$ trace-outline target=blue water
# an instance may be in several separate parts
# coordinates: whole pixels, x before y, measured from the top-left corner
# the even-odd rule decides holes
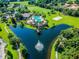
[[[22,42],[26,47],[28,50],[29,55],[30,53],[30,58],[27,59],[46,59],[47,55],[48,48],[53,40],[55,39],[53,38],[56,38],[60,32],[60,31],[71,27],[69,26],[64,24],[60,24],[62,25],[59,25],[54,28],[53,27],[47,30],[42,31],[42,33],[39,37],[39,35],[37,35],[36,31],[31,29],[25,28],[22,29],[19,25],[17,28],[12,28],[14,27],[10,26],[11,30],[19,37]],[[44,45],[44,50],[40,52],[38,52],[35,48],[35,46],[37,43],[39,39]]]
[[[33,16],[34,18],[37,22],[41,22],[41,20],[40,16]]]

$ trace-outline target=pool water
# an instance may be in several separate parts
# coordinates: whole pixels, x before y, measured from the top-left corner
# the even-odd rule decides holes
[[[41,22],[41,17],[39,16],[33,16],[35,20],[39,23]]]
[[[65,24],[60,24],[62,25],[59,25],[54,28],[53,27],[47,30],[42,31],[40,36],[35,32],[37,31],[27,28],[22,28],[19,26],[18,26],[15,28],[11,26],[10,27],[11,30],[20,38],[21,42],[25,45],[28,50],[28,52],[30,55],[31,56],[27,58],[30,59],[42,59],[40,58],[44,59],[47,59],[47,55],[49,47],[52,41],[58,36],[62,29],[63,30],[71,27]],[[40,52],[35,49],[35,46],[37,43],[39,39],[40,41],[44,46],[44,49]],[[37,16],[36,18],[38,18]]]

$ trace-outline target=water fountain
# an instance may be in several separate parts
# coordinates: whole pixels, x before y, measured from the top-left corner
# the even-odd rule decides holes
[[[17,2],[20,2],[20,0],[17,0]]]
[[[37,44],[35,45],[35,49],[40,52],[41,51],[44,49],[44,45],[38,40]]]

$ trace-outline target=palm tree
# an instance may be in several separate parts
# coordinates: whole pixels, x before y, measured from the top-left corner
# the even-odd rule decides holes
[[[15,37],[14,37],[10,39],[10,41],[13,47],[13,49],[18,49],[20,46],[20,39],[18,39]]]

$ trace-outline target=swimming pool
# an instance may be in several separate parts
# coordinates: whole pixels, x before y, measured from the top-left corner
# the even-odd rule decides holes
[[[33,16],[34,20],[39,23],[42,21],[41,18],[41,16]]]

